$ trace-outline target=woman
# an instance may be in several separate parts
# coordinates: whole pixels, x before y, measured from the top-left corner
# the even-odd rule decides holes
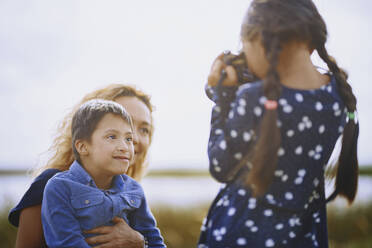
[[[150,102],[150,97],[134,87],[120,84],[111,84],[104,88],[92,92],[86,95],[66,116],[60,124],[57,131],[57,135],[48,151],[52,154],[46,165],[37,170],[34,174],[40,174],[35,179],[16,207],[11,210],[8,218],[11,224],[18,227],[18,231],[16,241],[16,248],[27,247],[45,247],[45,243],[42,230],[41,219],[41,204],[45,185],[49,178],[58,172],[68,170],[74,159],[71,142],[71,121],[73,115],[83,102],[98,98],[115,101],[124,106],[127,111],[132,117],[134,128],[134,135],[133,139],[135,151],[135,159],[128,170],[127,174],[137,180],[141,180],[145,173],[147,166],[147,152],[152,140],[153,128],[153,124],[152,115],[153,107]],[[106,247],[143,247],[144,240],[141,234],[130,228],[121,218],[113,218],[114,226],[104,226],[85,231],[90,233],[94,233],[99,235],[87,239],[88,245],[101,244],[95,247]]]

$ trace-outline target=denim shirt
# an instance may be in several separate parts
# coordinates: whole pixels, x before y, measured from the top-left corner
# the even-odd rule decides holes
[[[156,226],[156,222],[146,201],[142,187],[134,180],[126,175],[114,176],[111,189],[106,190],[102,190],[98,188],[91,177],[77,161],[74,161],[69,170],[64,172],[58,173],[49,180],[45,188],[42,206],[42,222],[44,234],[46,242],[49,247],[91,247],[85,242],[85,238],[92,236],[92,234],[86,234],[82,231],[105,225],[114,225],[111,221],[116,216],[123,218],[129,226],[142,234],[148,242],[148,247],[166,247],[164,243],[159,230]]]

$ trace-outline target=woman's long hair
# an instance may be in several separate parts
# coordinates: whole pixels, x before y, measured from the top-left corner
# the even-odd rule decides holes
[[[334,59],[328,55],[325,45],[327,38],[327,31],[325,23],[314,4],[311,0],[254,0],[251,5],[244,19],[241,30],[242,41],[260,38],[265,51],[269,66],[266,76],[263,80],[263,92],[267,99],[277,101],[281,93],[280,79],[276,69],[278,63],[280,51],[284,44],[292,41],[301,42],[309,45],[310,49],[315,49],[325,62],[336,79],[341,97],[347,108],[348,112],[356,112],[356,99],[347,80],[347,74],[339,67]],[[259,127],[259,135],[251,156],[252,168],[245,182],[251,186],[255,195],[261,195],[266,192],[273,179],[278,160],[277,153],[281,143],[281,134],[277,125],[278,115],[278,109],[265,110],[262,121]],[[343,139],[341,153],[339,157],[333,198],[338,194],[347,198],[350,203],[354,200],[357,188],[358,174],[357,146],[358,126],[353,120],[349,120],[343,130]]]
[[[34,173],[36,175],[48,168],[54,168],[63,171],[68,170],[73,161],[75,160],[72,148],[71,125],[73,115],[82,104],[90,100],[100,98],[98,99],[112,100],[114,101],[118,98],[123,96],[136,97],[144,103],[149,109],[151,114],[153,110],[153,106],[150,101],[150,97],[141,91],[132,86],[120,84],[111,84],[103,88],[96,90],[86,95],[64,118],[58,125],[56,134],[57,134],[47,152],[51,156],[48,160],[46,164],[36,169]],[[130,166],[126,174],[139,181],[144,176],[148,163],[146,159],[146,153],[145,156],[136,160],[134,165]],[[153,132],[153,121],[151,115],[150,145],[151,144]]]

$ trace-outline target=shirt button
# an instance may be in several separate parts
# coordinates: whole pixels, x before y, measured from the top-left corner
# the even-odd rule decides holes
[[[91,202],[89,200],[85,200],[85,204],[89,204]]]
[[[135,201],[134,200],[130,200],[130,201],[133,205]]]

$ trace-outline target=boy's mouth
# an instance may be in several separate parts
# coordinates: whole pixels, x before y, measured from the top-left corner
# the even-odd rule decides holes
[[[125,156],[123,155],[121,156],[114,156],[114,159],[116,159],[124,161],[130,161],[130,157],[129,156]]]

